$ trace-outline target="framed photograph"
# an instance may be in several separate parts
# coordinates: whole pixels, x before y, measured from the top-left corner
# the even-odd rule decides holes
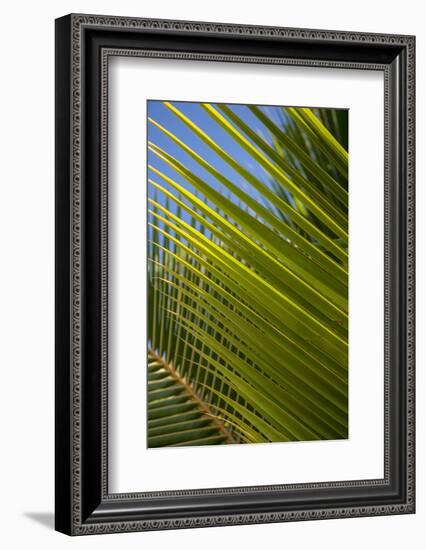
[[[414,227],[415,37],[72,14],[56,20],[56,530],[73,535],[414,513]]]

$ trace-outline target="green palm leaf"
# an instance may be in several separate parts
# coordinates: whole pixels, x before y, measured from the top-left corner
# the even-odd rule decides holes
[[[148,320],[148,447],[347,438],[348,376],[347,368],[348,344],[348,289],[347,114],[329,109],[283,109],[274,119],[258,106],[246,108],[252,119],[244,117],[229,105],[200,104],[206,128],[183,112],[183,107],[166,101],[163,106],[168,126],[150,117],[149,166]],[[252,125],[256,119],[262,131]]]
[[[148,441],[149,447],[176,446],[184,446],[190,444],[205,445],[235,442],[220,420],[215,416],[197,395],[189,383],[183,378],[166,362],[150,350],[148,354]]]

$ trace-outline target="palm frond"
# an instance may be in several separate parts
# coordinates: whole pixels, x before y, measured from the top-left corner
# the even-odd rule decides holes
[[[165,101],[162,107],[166,121],[173,117],[176,123],[166,125],[150,116],[149,171],[148,317],[149,321],[148,386],[148,446],[197,445],[238,442],[242,443],[346,438],[348,428],[348,272],[347,113],[326,109],[287,108],[270,118],[262,107],[246,106],[247,118],[230,105],[200,104],[205,130],[199,120],[184,113],[185,106]]]

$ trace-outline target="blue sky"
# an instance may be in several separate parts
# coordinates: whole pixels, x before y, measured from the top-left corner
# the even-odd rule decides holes
[[[152,118],[177,136],[222,173],[226,177],[247,191],[249,184],[205,144],[174,114],[160,101],[148,101],[148,116]],[[254,175],[262,181],[267,182],[267,177],[264,170],[217,124],[210,117],[202,108],[199,103],[185,102],[172,102],[176,107],[187,116],[233,157],[242,164]],[[152,124],[148,123],[148,139],[166,151],[177,159],[216,189],[220,189],[220,184],[185,153],[169,138]],[[260,133],[264,138],[268,139],[268,132],[258,120],[245,105],[231,105],[232,110],[254,130]],[[149,151],[148,156],[148,163],[153,165],[188,188],[191,188],[184,179],[179,177],[173,170]],[[275,121],[279,120],[280,107],[265,107],[265,112]],[[157,176],[150,171],[149,175],[158,180]]]
[[[160,101],[156,100],[149,100],[147,110],[148,116],[171,132],[218,170],[223,175],[260,202],[266,201],[241,175],[236,172],[187,127],[181,120]],[[260,165],[253,161],[252,157],[231,138],[206,112],[199,103],[191,102],[170,102],[189,118],[253,175],[264,183],[269,184],[269,176]],[[147,122],[148,140],[160,147],[183,164],[212,187],[220,192],[225,192],[228,197],[230,192],[224,189],[221,183],[205,170],[166,135],[152,124]],[[246,105],[228,105],[232,110],[253,130],[269,142],[270,140],[268,131],[252,113]],[[148,164],[153,166],[190,191],[195,191],[189,183],[152,152],[148,150]],[[266,106],[261,108],[275,123],[282,123],[283,111],[281,107]],[[156,200],[164,205],[166,200],[152,185],[148,183],[148,197]],[[148,168],[148,177],[175,193],[162,178]],[[188,222],[189,216],[184,212],[180,212],[181,217]],[[171,211],[175,211],[175,205],[169,202],[167,206]],[[231,196],[232,200],[239,203],[239,199]]]

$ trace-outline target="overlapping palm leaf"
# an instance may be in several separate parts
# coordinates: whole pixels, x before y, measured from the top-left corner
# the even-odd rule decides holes
[[[177,121],[169,127],[150,117],[153,136],[162,134],[162,145],[149,140],[149,165],[148,382],[148,446],[191,445],[332,439],[347,437],[348,425],[348,297],[348,193],[347,112],[328,109],[276,108],[271,117],[267,108],[247,105],[247,118],[231,105],[199,104],[211,121],[203,128],[185,113],[183,105],[165,102],[164,106]],[[220,131],[227,139],[219,140]]]

